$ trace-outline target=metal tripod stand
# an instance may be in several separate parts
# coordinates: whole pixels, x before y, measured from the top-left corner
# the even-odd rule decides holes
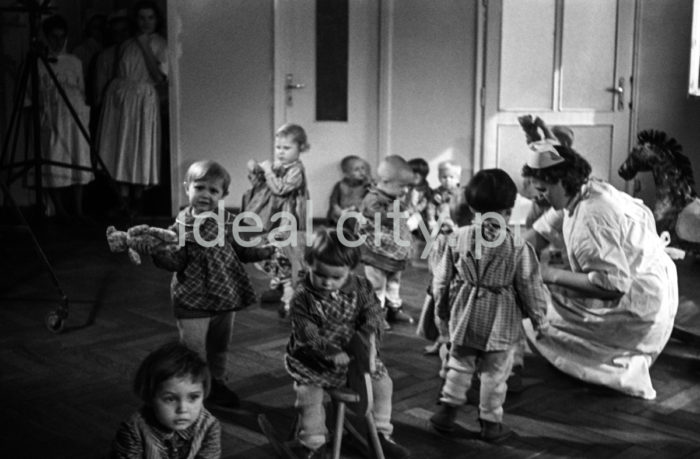
[[[89,171],[104,176],[117,196],[122,199],[111,176],[102,160],[94,149],[91,153],[91,166],[85,166],[48,160],[42,155],[41,126],[39,107],[39,79],[38,66],[43,64],[77,126],[88,144],[91,145],[90,135],[68,97],[50,64],[46,49],[39,40],[39,26],[42,15],[50,12],[49,0],[26,0],[19,2],[22,6],[5,8],[0,8],[1,11],[26,12],[28,17],[30,43],[15,95],[12,112],[3,144],[2,155],[0,159],[0,172],[8,171],[0,190],[4,197],[4,202],[10,205],[19,218],[19,228],[28,232],[39,255],[61,297],[59,308],[46,314],[45,323],[50,332],[58,333],[62,331],[68,314],[68,299],[61,286],[51,265],[34,233],[11,194],[11,184],[33,169],[35,182],[35,207],[38,218],[44,218],[44,190],[42,174],[42,166],[58,166],[64,168]],[[30,83],[30,126],[33,157],[17,161],[16,153],[21,124],[21,113]]]

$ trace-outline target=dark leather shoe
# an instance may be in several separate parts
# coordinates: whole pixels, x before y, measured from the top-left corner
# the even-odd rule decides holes
[[[512,436],[513,432],[508,426],[502,423],[497,423],[480,419],[481,428],[480,437],[484,440],[491,443],[498,443],[503,441]]]
[[[387,307],[386,320],[390,323],[397,323],[401,322],[403,323],[414,324],[414,319],[401,308]]]
[[[456,420],[458,412],[458,406],[451,405],[443,402],[436,413],[431,416],[430,421],[432,427],[439,432],[444,433],[450,433],[454,431],[456,427]]]

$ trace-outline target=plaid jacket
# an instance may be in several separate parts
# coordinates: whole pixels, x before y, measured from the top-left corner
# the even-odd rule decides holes
[[[297,289],[292,300],[290,314],[292,325],[292,330],[285,358],[285,367],[294,380],[299,383],[324,387],[338,387],[345,384],[347,367],[337,367],[331,358],[345,349],[353,335],[357,332],[367,335],[374,333],[378,340],[382,329],[382,312],[379,302],[369,281],[364,278],[351,273],[347,282],[339,291],[330,293],[318,291],[311,283],[308,275]],[[381,362],[377,358],[377,374],[382,374],[386,371]]]
[[[203,407],[197,420],[187,429],[183,431],[167,431],[161,428],[151,409],[144,407],[131,416],[129,420],[121,424],[117,432],[111,448],[110,459],[219,459],[221,455],[221,446],[220,441],[221,427],[219,422],[207,409]]]
[[[365,197],[362,203],[361,211],[366,221],[358,223],[358,233],[365,237],[365,243],[361,246],[362,252],[362,261],[366,264],[390,272],[403,271],[406,266],[406,261],[410,255],[412,236],[407,224],[408,213],[405,202],[376,188],[372,188]],[[393,212],[395,201],[399,204],[399,209],[403,216],[396,218],[389,218],[389,212]],[[376,227],[377,215],[379,216],[380,227]],[[395,224],[398,230],[398,239],[395,234]]]
[[[171,284],[171,293],[176,317],[181,318],[207,317],[222,312],[241,309],[257,302],[253,286],[241,262],[259,261],[271,257],[274,251],[274,247],[243,247],[236,243],[231,231],[232,227],[233,215],[225,211],[225,240],[223,246],[204,247],[195,239],[194,228],[195,219],[189,207],[178,214],[175,224],[169,228],[177,233],[180,240],[184,239],[184,246],[172,251],[156,253],[153,257],[156,266],[174,272]],[[213,241],[218,236],[218,226],[215,219],[207,218],[199,226],[200,240]]]
[[[481,231],[475,224],[455,230],[453,243],[448,243],[441,260],[434,270],[432,287],[436,307],[437,323],[444,324],[449,321],[449,334],[451,343],[485,351],[496,351],[509,349],[520,338],[521,322],[524,315],[531,318],[534,328],[538,329],[545,319],[548,294],[541,277],[539,264],[533,248],[527,243],[517,245],[510,229],[505,231],[502,243],[482,247],[479,255],[476,250],[476,231]],[[499,233],[486,223],[483,229],[483,239],[494,242]],[[444,327],[440,334],[445,334]]]

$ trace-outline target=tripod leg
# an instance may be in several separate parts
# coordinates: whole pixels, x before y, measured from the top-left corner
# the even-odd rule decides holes
[[[60,284],[58,279],[48,259],[34,233],[13,198],[7,186],[2,182],[0,182],[0,189],[10,203],[12,207],[19,219],[22,227],[26,229],[30,236],[35,249],[41,260],[47,269],[54,285],[58,291],[60,298],[60,304],[58,309],[48,314],[46,320],[46,324],[50,331],[57,333],[62,331],[64,322],[68,315],[68,299]]]

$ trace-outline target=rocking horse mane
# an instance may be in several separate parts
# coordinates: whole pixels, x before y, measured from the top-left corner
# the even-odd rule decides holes
[[[668,137],[666,133],[662,131],[652,129],[640,131],[637,136],[638,144],[642,145],[647,143],[653,145],[659,150],[668,152],[674,165],[678,168],[682,178],[684,178],[693,191],[693,195],[695,195],[694,185],[695,186],[693,171],[691,163],[688,157],[682,154],[682,146],[672,137]]]

